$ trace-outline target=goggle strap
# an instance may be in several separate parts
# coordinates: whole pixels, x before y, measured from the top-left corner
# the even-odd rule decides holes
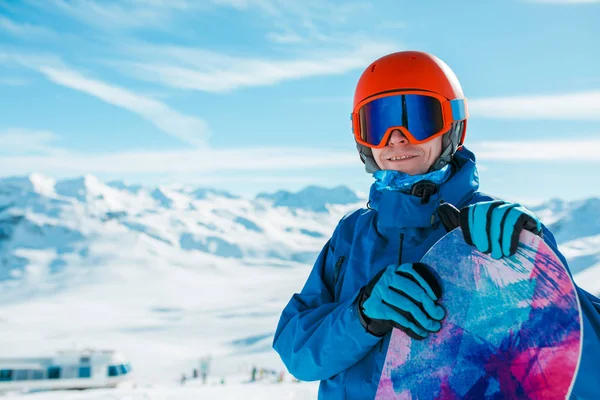
[[[450,100],[450,104],[452,112],[452,117],[454,121],[458,121],[466,119],[466,112],[465,103],[464,99],[453,99],[455,100]]]

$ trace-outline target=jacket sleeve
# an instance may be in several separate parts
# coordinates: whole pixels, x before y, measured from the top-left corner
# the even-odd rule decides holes
[[[310,381],[328,379],[352,366],[362,359],[381,339],[367,332],[360,323],[356,301],[358,292],[346,301],[334,302],[331,287],[326,283],[325,274],[331,274],[332,268],[330,241],[328,241],[318,257],[307,281],[301,292],[294,294],[282,313],[274,338],[273,346],[292,375],[301,380]]]

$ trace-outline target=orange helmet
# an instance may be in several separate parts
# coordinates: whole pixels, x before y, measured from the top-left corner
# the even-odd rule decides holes
[[[413,91],[429,92],[437,96],[441,96],[449,101],[463,99],[466,109],[466,101],[460,84],[456,76],[447,64],[438,58],[428,53],[416,51],[403,51],[390,54],[380,58],[367,67],[360,77],[355,90],[353,108],[353,120],[357,114],[358,108],[371,98],[381,97],[387,93]],[[457,149],[463,145],[466,134],[466,128],[467,118],[460,121],[452,123],[452,127],[444,135],[444,139],[441,158],[441,163],[434,163],[433,169],[438,169],[449,162]],[[358,143],[362,161],[366,163],[365,156],[371,156],[370,149]],[[467,113],[465,108],[465,117]]]

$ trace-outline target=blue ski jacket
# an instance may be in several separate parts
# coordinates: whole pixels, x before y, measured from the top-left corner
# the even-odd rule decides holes
[[[495,199],[477,191],[479,183],[474,154],[463,147],[454,157],[454,173],[425,204],[421,204],[421,198],[400,192],[385,190],[375,199],[371,196],[368,206],[347,215],[341,219],[332,236],[322,249],[301,292],[294,294],[282,313],[274,338],[273,346],[292,375],[303,381],[320,381],[319,399],[373,399],[376,393],[391,334],[381,338],[368,333],[360,323],[356,299],[360,290],[382,269],[393,263],[417,262],[446,232],[435,211],[442,200],[459,208],[473,203]],[[600,399],[600,300],[578,287],[583,317],[583,351],[572,399]],[[564,256],[558,252],[554,236],[543,226],[543,238],[567,265]]]

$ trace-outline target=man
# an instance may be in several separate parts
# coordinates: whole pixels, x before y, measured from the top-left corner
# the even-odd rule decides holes
[[[477,191],[479,184],[474,154],[463,146],[467,124],[466,102],[458,78],[442,60],[425,53],[408,51],[390,54],[375,61],[364,71],[356,87],[352,117],[354,136],[359,154],[367,172],[373,174],[375,181],[371,187],[367,209],[360,209],[342,218],[330,239],[323,248],[301,293],[295,294],[283,312],[275,335],[274,346],[292,375],[303,380],[320,380],[319,399],[371,399],[375,397],[392,329],[399,328],[416,341],[434,334],[441,329],[445,315],[440,284],[426,265],[418,263],[422,257],[446,232],[436,211],[443,201],[461,209],[461,223],[466,241],[495,258],[509,256],[517,250],[515,240],[524,228],[538,234],[556,251],[555,239],[535,215],[520,205],[497,200]],[[599,300],[578,288],[584,319],[584,354],[573,393],[578,399],[593,398],[600,395],[596,380],[600,374],[600,368],[594,364],[600,355],[600,318],[593,303]]]

